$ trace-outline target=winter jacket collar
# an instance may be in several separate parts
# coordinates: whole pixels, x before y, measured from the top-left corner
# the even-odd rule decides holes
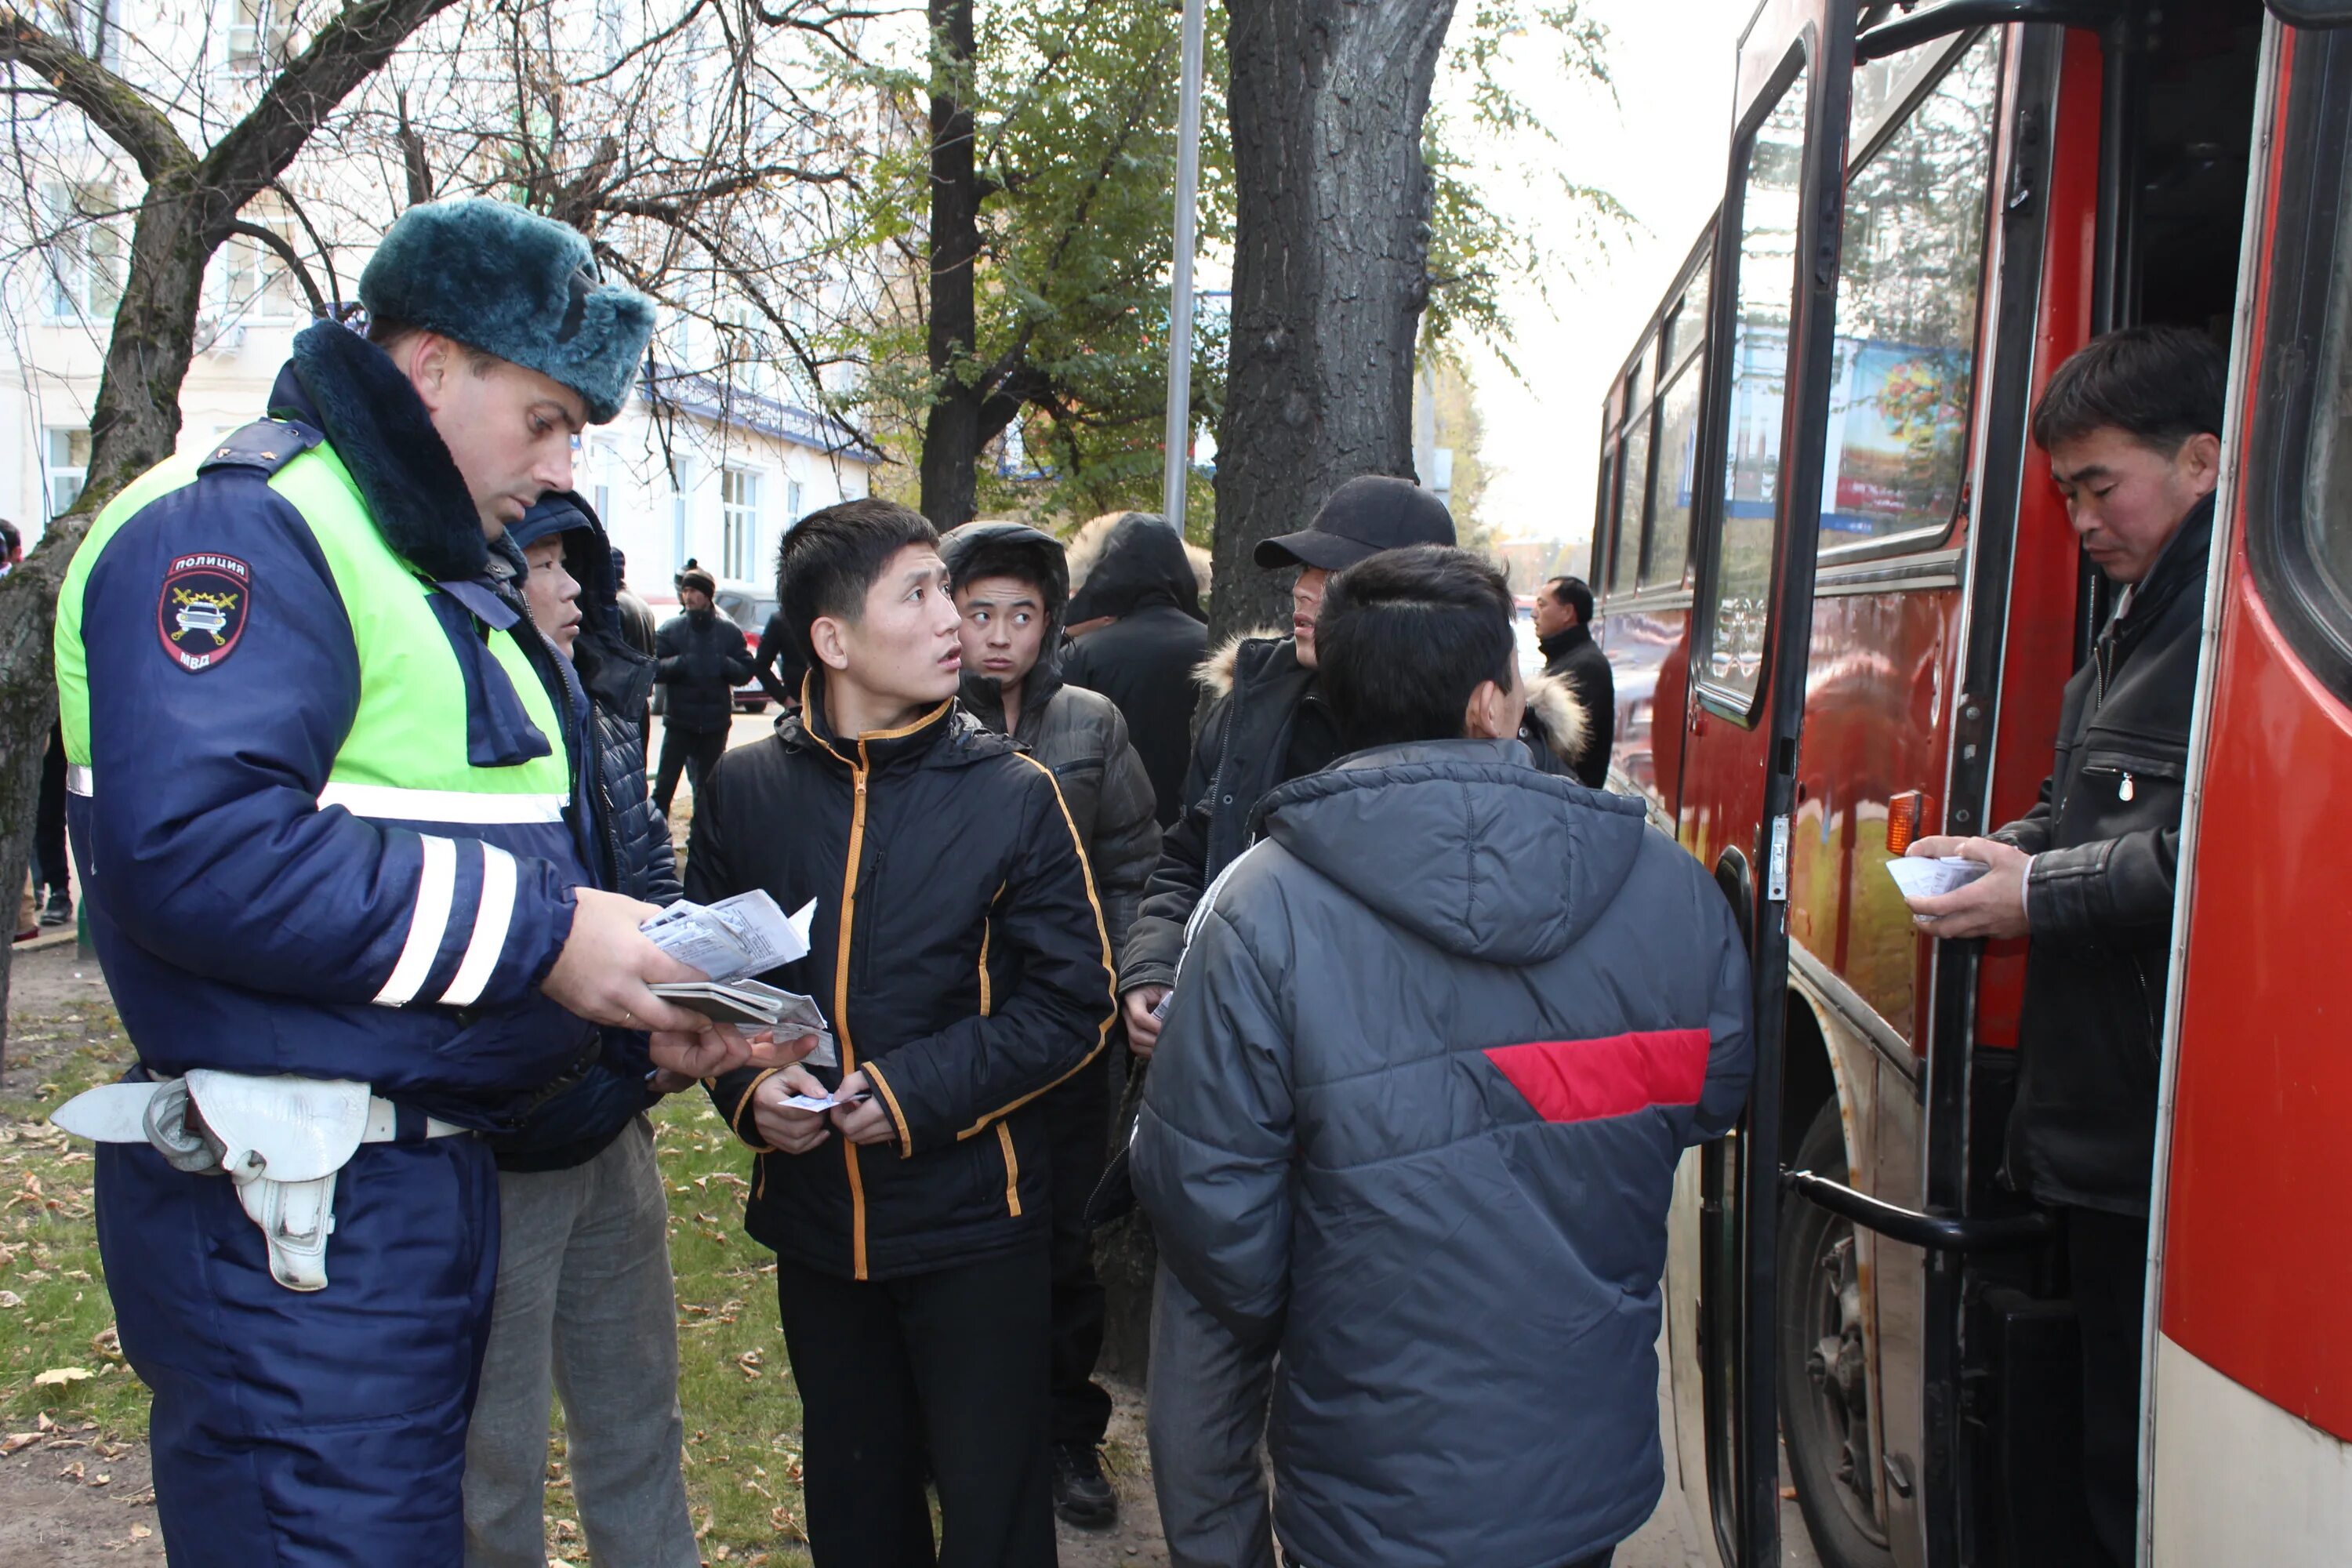
[[[2121,645],[2134,641],[2158,619],[2164,610],[2191,584],[2201,584],[2207,574],[2211,529],[2215,512],[2215,497],[2209,495],[2196,505],[2161,551],[2146,577],[2132,590],[2128,602],[2107,628]]]
[[[1520,742],[1460,740],[1376,748],[1273,790],[1261,808],[1266,836],[1377,912],[1447,952],[1489,963],[1524,966],[1554,957],[1593,929],[1630,874],[1646,830],[1639,802],[1597,793],[1535,769]]]
[[[466,581],[484,575],[491,554],[478,510],[450,453],[411,384],[384,353],[340,323],[321,321],[299,333],[269,398],[271,413],[320,429],[354,480],[377,528],[395,552],[436,582]]]
[[[1590,627],[1580,623],[1538,641],[1538,650],[1549,666],[1566,655],[1593,641]]]
[[[802,709],[780,721],[777,733],[789,752],[807,752],[845,768],[878,773],[928,767],[957,767],[1016,750],[1013,740],[984,726],[950,698],[898,729],[866,732],[851,740],[835,734],[824,712],[824,683],[813,670],[803,682]]]

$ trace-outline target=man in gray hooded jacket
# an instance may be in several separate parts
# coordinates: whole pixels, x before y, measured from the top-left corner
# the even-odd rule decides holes
[[[1325,689],[1345,754],[1327,770],[1276,787],[1259,809],[1263,836],[1207,893],[1192,923],[1134,1145],[1134,1181],[1174,1278],[1251,1352],[1278,1352],[1267,1440],[1276,1475],[1274,1529],[1287,1561],[1303,1568],[1586,1568],[1645,1521],[1663,1489],[1654,1359],[1670,1190],[1681,1151],[1731,1126],[1751,1070],[1748,967],[1728,905],[1696,862],[1643,823],[1640,806],[1538,772],[1517,736],[1523,705],[1504,578],[1476,555],[1437,546],[1378,554],[1332,580],[1318,625]],[[1231,1497],[1161,1497],[1171,1545],[1204,1517],[1247,1518],[1257,1475],[1233,1464]],[[1153,1448],[1220,1440],[1153,1424]],[[1195,1376],[1197,1369],[1153,1365],[1155,1389]]]

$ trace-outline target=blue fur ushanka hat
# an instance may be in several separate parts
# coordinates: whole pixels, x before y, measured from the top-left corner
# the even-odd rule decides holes
[[[359,279],[360,300],[371,318],[427,330],[546,375],[582,395],[593,423],[609,423],[625,400],[653,330],[653,301],[625,288],[599,280],[588,240],[568,226],[507,203],[483,198],[455,198],[413,206],[394,222]]]

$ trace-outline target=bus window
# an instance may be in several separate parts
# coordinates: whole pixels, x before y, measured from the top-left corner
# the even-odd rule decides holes
[[[2319,150],[2309,155],[2314,167],[2299,182],[2308,192],[2304,211],[2289,210],[2281,225],[2305,225],[2303,279],[2281,272],[2263,353],[2265,379],[2288,383],[2287,396],[2265,395],[2256,415],[2258,442],[2271,425],[2308,418],[2300,484],[2250,485],[2248,546],[2266,601],[2309,668],[2346,700],[2352,700],[2352,162],[2341,142],[2305,127],[2319,91],[2305,89],[2295,100],[2293,135]],[[2275,442],[2293,464],[2292,437]],[[2294,310],[2294,282],[2308,303]],[[2282,234],[2282,251],[2297,236]],[[2299,371],[2307,355],[2312,369]]]
[[[1731,342],[1727,347],[1728,426],[1726,443],[1721,528],[1707,604],[1696,623],[1707,647],[1703,668],[1707,685],[1735,692],[1743,710],[1751,706],[1760,674],[1769,605],[1792,304],[1809,87],[1809,69],[1800,68],[1747,149],[1738,206],[1740,227]]]
[[[1965,475],[2000,63],[1997,35],[1989,31],[1976,39],[1850,176],[1844,214],[1836,327],[1837,371],[1832,392],[1820,544],[1822,555],[1903,537],[1940,535],[1954,520]]]
[[[1623,485],[1617,545],[1612,559],[1608,589],[1613,595],[1632,592],[1635,583],[1637,563],[1642,558],[1645,501],[1649,488],[1652,414],[1645,406],[1632,417],[1625,433],[1621,474]]]
[[[1704,374],[1695,354],[1682,365],[1660,397],[1654,505],[1647,543],[1639,576],[1642,586],[1670,586],[1680,584],[1686,560],[1695,470],[1695,448]]]

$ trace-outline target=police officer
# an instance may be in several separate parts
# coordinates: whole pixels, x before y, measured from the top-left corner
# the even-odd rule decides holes
[[[148,471],[104,510],[72,563],[59,599],[56,647],[74,836],[94,942],[140,1063],[130,1078],[61,1110],[60,1123],[98,1138],[97,1226],[125,1355],[152,1391],[152,1470],[166,1548],[174,1564],[457,1563],[467,1425],[498,1258],[497,1175],[478,1131],[504,1127],[593,1059],[596,1023],[650,1029],[660,1065],[707,1073],[745,1055],[646,986],[694,976],[637,931],[653,907],[598,889],[572,764],[580,741],[544,640],[530,631],[505,528],[546,489],[569,488],[572,437],[617,412],[651,332],[651,302],[599,279],[580,235],[517,208],[470,199],[415,207],[394,224],[360,280],[369,336],[322,321],[299,335],[261,422]]]

